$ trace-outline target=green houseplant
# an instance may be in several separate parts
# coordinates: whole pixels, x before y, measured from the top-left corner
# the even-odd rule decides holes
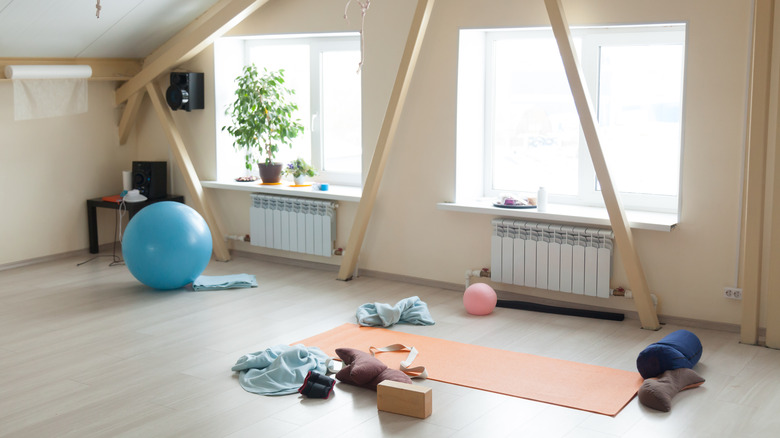
[[[317,174],[316,170],[308,164],[303,158],[298,158],[288,164],[284,171],[288,175],[292,175],[294,179],[296,185],[300,185],[304,184],[305,177],[312,177]]]
[[[293,112],[299,108],[290,100],[295,91],[285,88],[284,70],[272,71],[265,69],[262,75],[258,72],[256,65],[244,66],[243,74],[236,78],[237,85],[234,102],[230,104],[225,113],[231,117],[232,125],[222,127],[222,131],[227,131],[234,139],[233,146],[238,150],[244,152],[246,169],[251,170],[257,163],[263,183],[278,183],[281,178],[282,164],[273,162],[281,144],[291,147],[291,141],[304,131],[298,119],[293,119]]]

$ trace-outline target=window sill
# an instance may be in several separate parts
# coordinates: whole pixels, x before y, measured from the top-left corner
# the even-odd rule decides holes
[[[535,209],[511,209],[494,207],[491,200],[450,203],[437,203],[437,209],[442,210],[492,215],[542,221],[551,221],[587,225],[604,226],[609,227],[610,223],[606,209],[602,208],[554,204],[550,204],[545,212],[539,212]],[[678,224],[678,215],[671,213],[661,213],[638,211],[625,211],[631,228],[669,232]]]
[[[240,191],[278,195],[295,196],[308,198],[323,199],[350,202],[359,202],[362,194],[362,189],[359,187],[329,185],[329,190],[325,191],[321,191],[311,187],[291,187],[288,182],[283,182],[279,185],[272,185],[266,186],[256,182],[215,181],[201,181],[202,186],[208,188]]]

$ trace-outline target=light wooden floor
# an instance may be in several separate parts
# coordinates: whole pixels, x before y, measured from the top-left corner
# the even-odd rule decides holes
[[[466,315],[458,292],[364,277],[346,283],[335,280],[335,272],[290,266],[240,257],[228,263],[211,262],[204,274],[250,273],[258,277],[260,288],[213,292],[153,291],[138,283],[123,266],[109,267],[107,257],[76,267],[85,255],[0,272],[0,436],[37,437],[362,437],[394,436],[405,437],[715,437],[780,436],[780,351],[738,344],[738,334],[692,328],[704,345],[703,359],[695,369],[708,380],[702,387],[678,394],[669,414],[646,409],[635,399],[615,418],[429,381],[423,383],[433,388],[433,416],[423,420],[376,411],[375,392],[339,383],[329,400],[304,399],[298,395],[267,397],[244,392],[230,368],[240,356],[278,344],[288,344],[354,320],[355,309],[366,301],[392,303],[415,294],[427,302],[437,325],[426,327],[396,325],[394,329],[442,338],[634,371],[636,355],[647,345],[679,327],[667,326],[659,332],[641,330],[637,321],[612,322],[499,308],[486,318]]]

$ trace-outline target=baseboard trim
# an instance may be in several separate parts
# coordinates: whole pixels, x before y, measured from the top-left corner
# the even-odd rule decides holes
[[[338,272],[339,265],[314,261],[297,259],[281,256],[265,254],[234,249],[230,250],[231,254],[245,258],[273,263],[295,266],[303,267],[333,272]]]
[[[519,300],[537,304],[553,306],[564,306],[573,309],[624,313],[627,319],[639,320],[637,311],[615,308],[589,305],[533,296],[513,291],[502,290],[497,284],[492,284],[497,293],[499,299]],[[462,284],[439,281],[378,271],[361,269],[360,276],[364,276],[436,288],[461,292],[465,289],[465,278]],[[741,327],[736,324],[723,323],[658,314],[659,322],[663,325],[671,325],[738,333]],[[759,332],[766,332],[762,327]]]
[[[542,305],[559,306],[563,305],[574,309],[613,312],[622,312],[627,319],[639,320],[638,313],[633,310],[584,304],[546,298],[525,294],[516,291],[502,290],[500,284],[491,284],[496,291],[499,299],[507,299],[520,300]],[[465,288],[465,277],[463,284],[434,280],[411,276],[384,272],[375,270],[359,269],[358,274],[355,278],[366,277],[395,281],[416,285],[454,291],[461,293]],[[740,333],[740,326],[736,324],[724,323],[658,314],[659,322],[663,325],[672,325],[736,333]],[[233,250],[236,254],[241,256],[270,262],[311,268],[334,272],[338,272],[338,266],[310,261],[298,260],[275,256],[242,251]],[[765,328],[759,329],[760,335],[765,332]],[[630,298],[625,300],[631,302]]]
[[[90,254],[86,248],[84,249],[71,251],[45,256],[23,260],[0,265],[0,271],[4,271],[47,262],[56,261],[80,255],[95,256],[99,254]]]
[[[499,299],[507,299],[520,300],[538,304],[556,306],[564,305],[574,309],[613,312],[618,311],[624,313],[627,319],[638,320],[637,311],[615,308],[589,305],[533,296],[514,291],[502,290],[499,284],[491,284],[496,291]],[[362,276],[422,286],[454,291],[462,293],[465,288],[465,278],[463,284],[429,279],[374,270],[360,269],[356,279]],[[338,265],[307,260],[302,260],[279,256],[232,249],[231,254],[245,258],[273,263],[302,267],[332,272],[338,272]],[[112,242],[100,246],[101,254],[92,254],[86,249],[77,250],[0,265],[0,271],[24,267],[30,265],[55,261],[80,255],[84,255],[89,257],[108,256],[112,251]],[[736,324],[723,323],[658,314],[659,322],[663,325],[667,324],[736,333],[740,333],[740,326]],[[759,331],[759,339],[765,338],[766,329],[762,327]]]

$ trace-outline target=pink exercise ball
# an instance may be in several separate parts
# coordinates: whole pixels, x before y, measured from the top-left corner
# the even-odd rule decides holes
[[[484,283],[476,283],[469,286],[464,292],[463,301],[465,307],[468,313],[474,315],[486,315],[491,313],[497,305],[497,295],[493,288]]]

